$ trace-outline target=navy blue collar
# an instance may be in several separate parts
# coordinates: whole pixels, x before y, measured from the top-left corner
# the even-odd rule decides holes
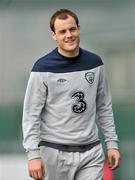
[[[58,47],[54,49],[54,50],[58,56],[60,56],[66,60],[76,60],[80,57],[82,52],[81,48],[79,48],[79,54],[78,55],[73,57],[69,57],[65,56],[60,53],[59,54],[58,48]]]

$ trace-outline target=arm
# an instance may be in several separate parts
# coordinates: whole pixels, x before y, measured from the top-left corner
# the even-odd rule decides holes
[[[101,66],[100,69],[99,83],[97,91],[97,97],[96,101],[97,105],[97,111],[98,121],[100,125],[103,132],[105,138],[105,142],[107,146],[107,153],[109,165],[110,169],[115,169],[119,166],[120,160],[120,154],[118,150],[118,139],[115,128],[113,113],[112,108],[112,103],[110,91],[109,87],[105,74],[104,66]],[[113,161],[114,159],[114,163],[113,165]]]
[[[28,152],[29,168],[29,175],[33,177],[34,173],[36,178],[37,174],[42,174],[43,172],[43,165],[42,161],[40,157],[40,150],[38,146],[40,139],[40,129],[41,113],[44,106],[45,105],[47,90],[45,83],[43,80],[42,73],[36,72],[31,72],[27,87],[24,101],[23,114],[23,120],[22,124],[23,130],[23,145],[26,150],[27,154]]]

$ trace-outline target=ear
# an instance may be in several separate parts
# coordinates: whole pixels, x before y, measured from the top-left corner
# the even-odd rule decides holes
[[[52,31],[51,33],[52,37],[55,41],[57,41],[55,32]]]

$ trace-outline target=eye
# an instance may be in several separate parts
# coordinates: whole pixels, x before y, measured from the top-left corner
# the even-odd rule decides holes
[[[66,30],[63,30],[59,31],[59,34],[65,34],[66,32]]]
[[[76,31],[76,27],[72,27],[71,29],[70,27],[70,32],[72,32]]]

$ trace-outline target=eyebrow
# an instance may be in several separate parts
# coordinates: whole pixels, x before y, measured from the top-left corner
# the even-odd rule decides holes
[[[78,27],[74,26],[70,28],[68,29],[70,30],[76,30],[77,28]],[[67,30],[65,29],[60,29],[62,30],[58,30],[58,32],[65,32]]]

